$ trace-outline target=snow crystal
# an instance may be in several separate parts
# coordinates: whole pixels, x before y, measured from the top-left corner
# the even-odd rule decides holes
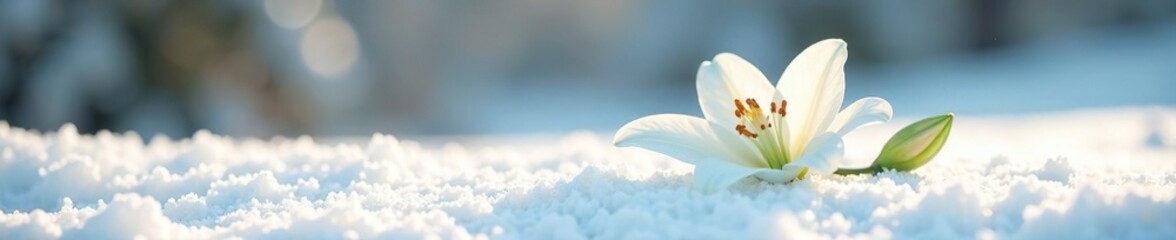
[[[269,239],[306,238],[339,239],[405,238],[484,239],[652,239],[800,238],[807,239],[856,238],[1059,238],[1176,239],[1176,150],[1153,139],[1172,139],[1173,129],[1176,109],[1096,109],[1090,110],[1019,117],[959,117],[949,143],[935,161],[912,173],[886,172],[873,176],[816,176],[790,184],[768,184],[749,179],[716,194],[704,194],[692,189],[691,166],[646,150],[612,148],[609,133],[578,132],[563,136],[454,138],[452,142],[432,146],[379,133],[365,139],[319,142],[313,138],[236,139],[201,130],[189,139],[154,138],[145,143],[136,133],[79,134],[71,124],[54,132],[42,133],[0,124],[0,239],[256,238]],[[866,128],[847,137],[847,165],[866,165],[888,136],[909,121]]]

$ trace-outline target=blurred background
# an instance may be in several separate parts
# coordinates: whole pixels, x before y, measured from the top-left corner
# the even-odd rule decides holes
[[[190,136],[196,129],[210,129],[213,133],[267,138],[274,135],[365,136],[378,132],[406,135],[458,135],[557,132],[578,129],[610,131],[639,116],[669,112],[699,115],[694,86],[697,65],[721,52],[737,53],[761,68],[770,79],[776,80],[793,56],[809,44],[827,38],[844,38],[851,46],[847,72],[847,103],[862,96],[880,96],[891,100],[900,119],[951,111],[964,115],[1008,115],[1076,109],[1176,105],[1176,0],[1087,0],[847,1],[802,1],[794,4],[774,1],[484,1],[185,0],[0,0],[0,119],[14,126],[51,131],[70,121],[84,132],[133,130],[146,137],[161,134],[174,138]]]

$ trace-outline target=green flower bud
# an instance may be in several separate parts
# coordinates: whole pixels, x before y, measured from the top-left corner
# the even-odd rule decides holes
[[[876,169],[882,168],[903,171],[911,171],[927,163],[940,151],[947,139],[951,129],[955,114],[949,113],[942,115],[929,117],[906,126],[889,139],[871,168]]]

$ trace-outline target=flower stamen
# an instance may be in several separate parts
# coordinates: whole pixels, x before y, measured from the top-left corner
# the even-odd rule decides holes
[[[737,99],[734,100],[734,101],[736,108],[735,114],[737,118],[742,118],[746,111],[747,111],[742,102]]]
[[[748,129],[745,124],[738,124],[735,129],[741,135],[754,139],[754,138],[758,137],[758,134],[750,132]]]
[[[735,108],[734,113],[735,117],[738,118],[740,123],[735,126],[736,132],[740,135],[749,138],[764,155],[770,167],[778,169],[788,162],[787,150],[779,136],[779,130],[773,129],[785,117],[786,113],[787,102],[783,100],[779,102],[772,102],[768,105],[770,112],[766,112],[761,108],[756,99],[750,98],[743,99],[734,99]],[[767,135],[763,138],[758,138],[762,135]]]
[[[740,119],[742,123],[736,126],[736,131],[741,135],[753,139],[757,137],[763,132],[775,126],[773,123],[777,119],[785,116],[786,101],[782,100],[778,103],[772,101],[770,105],[770,114],[765,115],[757,101],[752,98],[741,99],[734,99],[735,109],[734,114],[736,118]],[[773,118],[772,114],[779,114],[779,117]]]
[[[781,100],[780,106],[778,110],[773,107],[772,111],[775,113],[777,113],[781,116],[779,117],[785,117],[786,115],[786,111],[787,101],[785,100]],[[773,106],[775,106],[775,103],[773,103]]]

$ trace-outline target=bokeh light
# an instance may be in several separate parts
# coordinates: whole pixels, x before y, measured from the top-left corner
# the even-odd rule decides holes
[[[359,51],[359,44],[354,32],[350,25],[338,18],[325,18],[316,21],[308,27],[301,38],[300,47],[301,56],[307,67],[315,73],[326,76],[335,76],[349,69],[357,59]]]
[[[292,29],[302,27],[314,20],[319,13],[323,5],[322,0],[265,0],[265,8],[267,15],[271,21],[280,26]]]

